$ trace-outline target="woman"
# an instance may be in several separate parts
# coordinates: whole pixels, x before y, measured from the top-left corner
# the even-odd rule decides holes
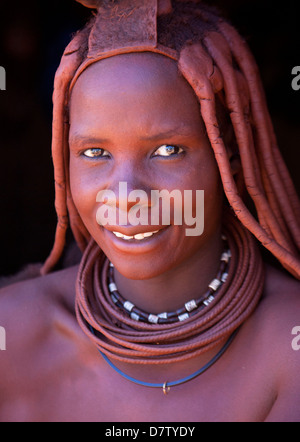
[[[49,421],[299,421],[299,355],[292,347],[292,331],[298,322],[300,263],[299,201],[277,147],[255,64],[243,40],[216,12],[196,1],[86,1],[80,2],[96,11],[86,27],[76,35],[66,50],[56,76],[54,97],[53,144],[58,222],[54,248],[43,268],[41,278],[17,284],[1,291],[1,322],[7,333],[7,347],[0,370],[2,380],[0,413],[2,420]],[[51,273],[63,252],[68,223],[83,254],[80,266]],[[174,197],[169,207],[169,222],[162,222],[166,206],[150,198],[153,192],[163,192],[168,195],[193,195],[188,201]],[[175,223],[175,214],[189,210],[195,223],[203,216],[203,229],[195,236],[186,234],[191,225],[185,217]],[[276,270],[262,261],[260,249],[262,245],[274,255],[285,270]],[[146,215],[146,223],[134,223],[129,216],[138,212]],[[158,206],[158,218],[153,222],[152,214]],[[205,196],[198,206],[197,191]],[[119,189],[125,182],[126,193]]]

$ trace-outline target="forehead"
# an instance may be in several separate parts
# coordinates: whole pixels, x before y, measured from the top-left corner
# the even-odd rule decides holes
[[[80,76],[81,78],[87,74],[90,76],[97,74],[108,72],[118,74],[119,71],[125,69],[127,73],[136,71],[137,69],[142,70],[149,71],[149,74],[154,74],[176,76],[177,70],[177,62],[169,57],[153,52],[144,52],[136,52],[120,54],[105,58],[90,64]]]
[[[94,123],[108,126],[118,120],[119,124],[121,119],[123,123],[135,121],[144,127],[158,123],[168,125],[171,121],[185,125],[193,120],[199,124],[200,112],[199,103],[191,87],[178,71],[177,63],[173,60],[162,55],[149,52],[145,53],[125,54],[111,57],[97,62],[86,69],[79,77],[73,88],[70,103],[70,118],[71,124],[90,125]]]
[[[134,81],[136,87],[147,84],[153,86],[165,85],[171,81],[176,81],[178,78],[177,67],[177,63],[173,60],[162,55],[148,52],[144,53],[137,53],[123,54],[103,59],[92,64],[81,74],[74,86],[75,92],[84,88],[87,92],[90,87],[104,89],[110,86],[111,84],[127,86]]]
[[[75,98],[94,97],[98,95],[105,95],[114,91],[121,92],[123,96],[126,95],[126,91],[132,95],[141,91],[145,94],[150,91],[153,93],[155,89],[160,92],[162,91],[169,92],[173,95],[175,93],[185,95],[194,95],[193,91],[184,78],[179,73],[177,63],[173,60],[165,56],[159,54],[148,52],[143,53],[136,53],[117,55],[97,62],[89,66],[79,77],[72,91],[71,100]]]

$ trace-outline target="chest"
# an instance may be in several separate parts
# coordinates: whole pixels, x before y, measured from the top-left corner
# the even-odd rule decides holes
[[[272,385],[266,381],[264,370],[257,368],[257,364],[227,364],[221,362],[210,368],[208,372],[189,382],[171,389],[166,396],[161,389],[153,389],[134,384],[123,378],[108,366],[98,353],[87,359],[76,353],[70,352],[70,354],[60,358],[58,364],[53,358],[52,365],[47,370],[31,372],[26,378],[15,376],[15,388],[3,405],[1,420],[8,421],[77,422],[214,422],[261,421],[265,419],[273,404]]]

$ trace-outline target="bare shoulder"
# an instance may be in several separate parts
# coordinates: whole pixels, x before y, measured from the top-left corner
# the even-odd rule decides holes
[[[1,351],[0,356],[1,360],[0,369],[1,380],[6,377],[2,373],[6,374],[10,372],[9,368],[17,363],[22,364],[27,355],[34,353],[39,344],[53,325],[54,318],[61,312],[69,311],[70,315],[74,316],[75,283],[77,272],[77,267],[73,267],[44,276],[17,282],[0,289],[0,325],[5,332],[5,343],[6,351]]]
[[[268,421],[300,421],[300,374],[299,370],[300,360],[300,282],[287,274],[271,267],[267,267],[266,272],[266,280],[264,296],[254,316],[254,325],[262,343],[262,347],[267,357],[272,364],[273,375],[276,383],[277,397],[273,408],[268,418]]]
[[[300,281],[285,273],[270,266],[266,266],[266,273],[264,295],[260,307],[259,312],[269,319],[269,324],[275,331],[282,332],[285,328],[297,325],[300,321],[299,312],[300,314]]]
[[[0,289],[0,319],[4,320],[5,316],[9,313],[8,321],[13,320],[14,315],[10,315],[14,312],[16,317],[26,312],[26,317],[36,314],[39,309],[44,310],[44,307],[54,305],[60,301],[68,302],[74,296],[75,290],[75,283],[78,269],[78,265],[57,272],[51,273],[45,276],[40,276],[24,280],[18,281],[12,284],[5,286]]]

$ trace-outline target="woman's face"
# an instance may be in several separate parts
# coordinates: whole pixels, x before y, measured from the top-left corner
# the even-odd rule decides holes
[[[186,265],[198,254],[209,247],[220,233],[220,229],[223,195],[217,166],[201,119],[199,104],[191,87],[178,73],[176,62],[166,57],[151,53],[114,56],[96,63],[83,72],[74,86],[70,104],[70,180],[72,196],[76,207],[87,229],[104,252],[123,276],[133,279],[147,279],[175,269],[180,265]],[[160,204],[159,217],[151,220],[157,200],[151,198],[152,190],[163,191],[168,195],[176,189],[176,196],[169,205],[170,219],[167,223],[165,217],[168,204]],[[128,201],[128,194],[134,190],[142,191],[147,198]],[[143,225],[134,225],[129,215],[130,210],[137,220],[143,214]],[[182,214],[182,223],[175,219],[174,205]],[[192,236],[186,231],[197,227],[199,236]],[[196,190],[204,191],[204,214],[201,202],[201,193]],[[195,225],[185,219],[186,215],[194,217]],[[193,197],[190,201],[183,192],[188,190]],[[107,198],[100,199],[99,191],[105,191]],[[103,214],[102,225],[99,224],[99,213]],[[103,220],[106,212],[108,225]],[[200,227],[204,220],[204,232]]]

